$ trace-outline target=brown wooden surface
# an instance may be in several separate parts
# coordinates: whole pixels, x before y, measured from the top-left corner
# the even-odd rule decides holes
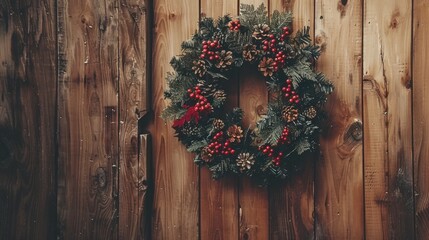
[[[101,1],[79,0],[0,0],[0,239],[304,239],[426,239],[429,233],[428,137],[429,129],[426,119],[429,113],[428,61],[429,0],[358,1],[344,0],[185,0],[105,0]],[[276,9],[294,11],[294,29],[309,25],[315,32],[316,42],[324,49],[316,68],[324,72],[335,84],[336,88],[327,105],[327,123],[323,128],[320,156],[309,156],[303,171],[288,180],[263,189],[247,179],[230,176],[215,182],[206,168],[199,170],[192,162],[192,158],[175,138],[173,129],[158,116],[167,104],[163,96],[170,59],[180,52],[180,43],[193,34],[200,16],[217,17],[227,13],[237,16],[239,3],[258,4],[263,1],[271,12]],[[257,70],[249,70],[233,79],[228,94],[228,107],[241,106],[246,112],[244,124],[253,124],[265,110],[267,94],[263,79],[257,77]]]
[[[145,115],[149,109],[148,98],[147,59],[149,59],[147,46],[148,42],[148,15],[149,7],[147,1],[141,0],[124,0],[120,2],[120,16],[119,20],[120,26],[119,39],[120,43],[119,68],[120,75],[119,96],[120,105],[119,116],[119,134],[120,140],[119,144],[120,152],[119,179],[119,239],[148,239],[144,226],[141,230],[143,216],[148,213],[150,207],[144,204],[147,194],[147,161],[141,162],[139,156],[146,160],[147,146],[146,136],[139,141],[138,120]],[[141,156],[139,150],[146,153]],[[146,148],[140,150],[140,146]]]
[[[201,239],[238,239],[239,227],[239,223],[238,182],[236,177],[228,176],[220,181],[216,181],[212,179],[210,171],[205,168],[200,170],[200,215],[201,227],[200,231]],[[224,0],[220,1],[202,0],[200,12],[201,17],[211,17],[215,19],[226,14],[230,14],[235,17],[238,13],[238,4],[237,0]],[[231,108],[238,105],[238,79],[232,79],[237,85],[227,91],[229,99],[227,105]],[[206,219],[202,222],[201,219]]]
[[[153,56],[152,54],[153,68],[152,90],[153,120],[148,128],[152,135],[152,145],[154,172],[154,196],[152,225],[152,239],[183,239],[187,240],[198,239],[199,209],[199,180],[198,167],[192,162],[192,157],[178,141],[174,136],[174,131],[171,127],[171,122],[166,124],[159,116],[167,103],[163,96],[163,92],[166,88],[165,78],[167,72],[172,70],[169,64],[170,58],[180,53],[180,45],[183,40],[189,38],[194,32],[197,27],[199,9],[197,0],[172,1],[167,0],[154,1]]]
[[[35,235],[40,239],[54,239],[56,214],[55,144],[56,62],[55,41],[56,37],[55,20],[55,1],[48,1],[2,0],[0,4],[0,239],[33,239]]]
[[[270,239],[278,240],[289,239],[314,239],[314,219],[313,215],[314,207],[314,160],[317,159],[316,155],[308,155],[307,162],[303,170],[293,175],[293,181],[279,183],[270,187],[269,197]],[[303,28],[305,26],[309,26],[311,32],[314,32],[314,0],[288,1],[282,1],[270,0],[270,11],[278,10],[279,11],[289,11],[293,12],[294,20],[292,28],[296,30]]]
[[[323,130],[321,141],[321,155],[315,165],[315,233],[317,239],[364,239],[363,179],[362,134],[361,122],[362,112],[361,98],[362,70],[362,1],[346,1],[316,0],[315,13],[316,43],[322,47],[323,53],[317,65],[318,70],[324,72],[329,79],[335,84],[335,91],[330,97],[326,108],[328,117],[327,124]]]
[[[102,2],[85,0],[77,1],[60,0],[58,4],[58,10],[59,92],[58,114],[59,123],[58,200],[58,211],[59,239],[116,239],[118,232],[117,210],[118,202],[117,194],[118,136],[118,9],[115,0]]]
[[[364,122],[365,198],[365,223],[366,237],[370,239],[414,239],[414,231],[412,169],[412,121],[410,80],[411,82],[411,34],[412,28],[411,1],[366,1],[364,8],[364,52],[363,65],[364,83],[363,87],[364,95]]]
[[[413,63],[412,67],[413,107],[413,126],[414,166],[414,184],[415,188],[413,192],[415,192],[415,219],[416,239],[423,240],[429,236],[429,145],[429,128],[427,119],[429,115],[429,84],[427,77],[429,74],[428,46],[429,32],[429,0],[414,0],[413,17]]]

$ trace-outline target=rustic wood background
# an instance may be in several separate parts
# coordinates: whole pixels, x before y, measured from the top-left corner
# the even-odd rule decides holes
[[[0,239],[203,239],[426,239],[429,235],[429,126],[426,119],[429,115],[429,0],[155,0],[0,0]],[[335,83],[336,88],[327,105],[328,121],[321,139],[320,154],[309,155],[305,170],[291,181],[264,188],[256,187],[250,180],[232,177],[217,181],[211,179],[207,169],[199,169],[193,163],[191,157],[173,136],[171,127],[158,117],[167,103],[163,98],[170,58],[180,52],[180,43],[195,31],[200,16],[216,17],[228,13],[237,16],[240,3],[265,4],[270,12],[276,10],[292,10],[295,17],[294,27],[311,26],[315,40],[324,50],[317,67]],[[246,112],[244,123],[250,125],[262,115],[268,98],[264,83],[251,72],[238,74],[230,91],[230,105],[240,105]]]

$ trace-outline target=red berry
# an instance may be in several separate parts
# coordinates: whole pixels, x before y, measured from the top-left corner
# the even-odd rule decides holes
[[[274,36],[275,35],[271,34],[270,33],[269,38],[274,38]]]
[[[200,57],[201,58],[205,58],[205,54],[201,54]]]

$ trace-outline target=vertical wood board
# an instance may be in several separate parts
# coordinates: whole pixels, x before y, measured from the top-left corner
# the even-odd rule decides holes
[[[31,1],[17,0],[11,1],[5,0],[0,2],[0,239],[30,239],[36,236],[41,239],[55,239],[55,222],[56,214],[55,143],[56,123],[55,119],[56,89],[56,62],[55,41],[56,37],[55,20],[55,1]]]
[[[327,116],[326,124],[323,128],[321,139],[321,154],[315,165],[315,233],[317,239],[364,239],[363,171],[362,142],[362,106],[361,102],[362,66],[362,1],[336,1],[316,0],[315,11],[315,40],[322,50],[322,54],[317,64],[317,70],[322,71],[335,85],[334,93],[330,96],[326,106]]]
[[[152,95],[153,113],[151,117],[152,121],[147,130],[153,135],[152,141],[154,185],[154,199],[152,221],[152,239],[184,239],[189,240],[198,239],[199,209],[199,196],[198,192],[199,180],[198,169],[192,161],[192,157],[174,136],[174,131],[171,127],[171,122],[166,123],[159,117],[162,111],[167,105],[163,95],[166,85],[165,78],[168,71],[172,71],[169,62],[172,57],[180,53],[180,45],[182,41],[191,37],[197,27],[199,9],[197,0],[174,1],[170,0],[154,1],[153,51],[152,62],[153,69],[152,86]]]
[[[59,128],[58,195],[58,239],[116,239],[118,235],[117,207],[118,201],[117,197],[118,136],[118,21],[118,2],[108,0],[103,2],[82,0],[78,1],[59,0],[57,4],[58,24],[59,78],[59,102],[58,106]]]
[[[207,168],[201,168],[200,175],[201,180],[200,185],[200,227],[201,239],[238,239],[239,226],[238,219],[239,208],[238,201],[238,182],[236,177],[228,176],[219,180],[212,180],[211,173]],[[220,1],[200,0],[201,7],[200,12],[200,17],[210,17],[214,19],[229,13],[232,16],[236,16],[238,12],[238,4],[237,0],[222,0]],[[228,85],[232,88],[226,89],[228,97],[228,101],[225,108],[231,108],[238,105],[238,79],[231,79],[232,83]]]
[[[364,1],[364,57],[363,61],[364,85],[363,84],[365,117],[364,128],[365,142],[364,149],[365,171],[365,231],[367,239],[414,239],[414,234],[412,158],[412,140],[411,83],[411,39],[412,1]]]
[[[145,202],[147,195],[147,156],[141,156],[139,151],[148,152],[144,149],[140,149],[140,147],[148,148],[146,138],[139,138],[139,134],[138,129],[139,119],[146,115],[149,109],[148,94],[148,66],[147,62],[150,58],[148,46],[148,37],[149,33],[148,24],[148,14],[149,8],[147,0],[122,0],[120,1],[119,56],[119,71],[120,75],[119,90],[119,99],[120,103],[119,116],[120,120],[119,137],[119,150],[120,148],[119,168],[119,239],[149,239],[146,230],[142,225],[150,211],[149,207]],[[140,158],[146,161],[140,163]]]
[[[429,73],[429,63],[428,56],[429,46],[428,42],[429,36],[429,0],[414,0],[413,17],[413,61],[412,72],[413,80],[412,84],[413,94],[413,127],[414,165],[415,221],[416,239],[425,239],[429,234],[429,156],[429,123],[427,119],[429,115],[429,84],[427,80]]]
[[[276,240],[287,239],[314,239],[314,220],[313,216],[314,206],[314,160],[317,159],[316,154],[310,154],[304,158],[303,170],[291,176],[291,178],[273,185],[269,189],[269,208],[270,230],[270,239]],[[292,29],[294,33],[306,26],[310,27],[310,31],[314,32],[314,0],[296,1],[283,1],[271,0],[269,4],[271,13],[277,10],[281,12],[287,11],[291,11],[294,17]],[[314,42],[314,33],[312,38]]]

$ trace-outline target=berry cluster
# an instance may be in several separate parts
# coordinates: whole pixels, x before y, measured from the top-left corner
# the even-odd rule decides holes
[[[289,133],[289,129],[285,126],[282,132],[282,134],[278,140],[279,145],[280,144],[283,144],[287,143],[289,139],[288,140]]]
[[[199,87],[197,86],[195,87],[194,88],[194,92],[192,89],[188,89],[187,91],[189,95],[190,98],[196,101],[194,108],[195,111],[198,112],[208,112],[212,110],[213,108],[209,102],[208,102],[207,98],[202,95],[201,96],[201,91]]]
[[[208,145],[208,149],[209,153],[213,155],[217,154],[228,155],[233,155],[235,154],[235,150],[234,149],[230,147],[231,142],[228,139],[224,141],[221,140],[225,139],[223,137],[223,133],[224,132],[220,131],[213,136],[213,141]]]
[[[290,28],[286,26],[282,28],[283,32],[280,38],[281,41],[284,41],[286,37],[290,34],[289,29]]]
[[[218,40],[212,40],[214,41],[209,40],[207,41],[203,41],[202,44],[202,52],[200,56],[201,59],[207,59],[211,61],[216,60],[217,60],[221,57],[218,54],[217,49],[218,51],[221,47],[221,46]]]
[[[273,65],[273,69],[275,73],[276,72],[281,68],[284,66],[286,57],[285,53],[281,50],[282,46],[280,46],[280,45],[274,34],[270,34],[266,40],[262,41],[262,49],[267,55],[271,55],[274,61]]]
[[[281,161],[281,159],[283,156],[283,152],[277,150],[272,147],[273,146],[267,145],[262,145],[264,146],[260,146],[259,149],[265,155],[272,158],[273,163],[277,166],[279,166]]]
[[[241,25],[239,20],[237,19],[238,20],[233,20],[228,23],[229,30],[232,31],[238,31]]]
[[[284,94],[285,99],[291,103],[293,103],[298,104],[300,101],[299,95],[294,91],[292,85],[292,81],[289,79],[287,79],[286,82],[286,87],[285,85],[282,89],[282,91]]]

